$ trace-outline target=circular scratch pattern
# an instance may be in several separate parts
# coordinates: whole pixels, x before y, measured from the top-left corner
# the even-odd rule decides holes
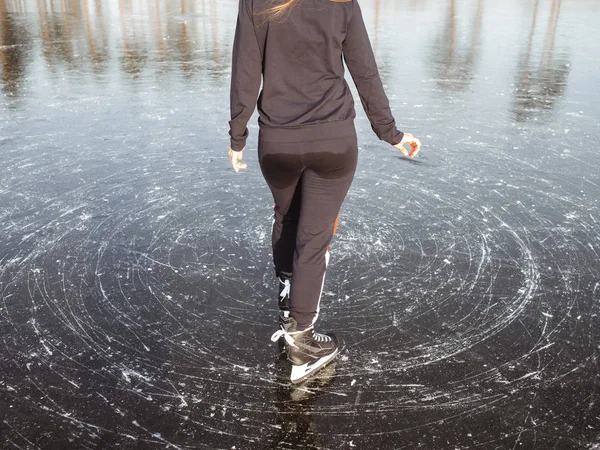
[[[4,255],[0,268],[2,295],[3,388],[16,415],[3,421],[16,446],[41,436],[25,413],[34,410],[44,427],[68,426],[70,438],[93,448],[110,444],[184,448],[208,448],[229,446],[286,448],[373,444],[385,447],[387,440],[433,430],[431,443],[448,434],[448,426],[472,436],[475,443],[515,441],[524,430],[555,424],[562,412],[536,418],[535,427],[521,410],[510,415],[515,402],[534,405],[542,392],[569,391],[574,375],[583,376],[595,367],[598,282],[593,279],[598,238],[594,209],[587,215],[567,197],[539,191],[520,194],[525,185],[476,186],[477,179],[431,188],[414,179],[404,186],[402,204],[390,193],[399,190],[399,180],[374,181],[374,160],[367,160],[345,204],[329,270],[319,326],[334,328],[346,343],[339,361],[308,384],[292,390],[286,380],[289,365],[269,339],[276,323],[274,278],[269,258],[271,203],[257,172],[243,188],[224,167],[209,162],[192,170],[178,159],[148,150],[141,165],[108,153],[107,163],[88,168],[89,173],[107,170],[116,161],[128,170],[117,170],[90,183],[67,180],[54,186],[51,180],[19,187],[16,174],[4,191]],[[534,198],[543,210],[568,210],[560,227],[529,204]],[[209,174],[216,169],[232,182],[217,191]],[[490,417],[508,411],[506,425],[485,426]],[[68,160],[42,161],[38,165],[51,164],[68,172]],[[18,172],[18,157],[9,166]]]
[[[48,2],[13,1],[0,11],[2,66],[0,117],[0,447],[23,449],[368,449],[600,449],[599,366],[600,235],[597,77],[592,70],[599,60],[589,38],[598,30],[591,2],[543,2],[533,11],[504,2],[452,2],[444,7],[434,2],[364,2],[367,24],[378,27],[373,41],[384,83],[399,124],[424,142],[419,158],[408,161],[375,139],[355,93],[360,151],[359,171],[343,208],[325,285],[318,329],[337,332],[345,344],[339,358],[306,384],[292,388],[287,381],[290,368],[278,345],[269,340],[277,325],[276,282],[270,260],[271,200],[257,164],[252,141],[259,130],[251,120],[247,170],[236,175],[227,164],[227,100],[236,2],[106,2]],[[400,16],[420,25],[419,33],[406,33],[393,22]]]

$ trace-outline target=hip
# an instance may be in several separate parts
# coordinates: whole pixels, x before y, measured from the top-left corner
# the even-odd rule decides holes
[[[296,143],[335,139],[356,137],[357,133],[354,123],[354,118],[331,122],[322,122],[290,127],[274,127],[266,125],[259,120],[259,128],[258,141],[264,143],[268,142],[273,143]]]

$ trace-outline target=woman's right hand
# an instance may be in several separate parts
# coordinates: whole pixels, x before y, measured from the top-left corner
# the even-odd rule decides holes
[[[415,156],[419,153],[421,145],[420,141],[411,134],[409,133],[405,133],[400,143],[394,145],[394,147],[398,149],[403,155],[411,158]],[[409,152],[402,144],[411,144],[411,151]]]

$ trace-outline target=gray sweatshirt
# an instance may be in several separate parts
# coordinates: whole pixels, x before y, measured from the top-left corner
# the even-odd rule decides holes
[[[259,139],[271,142],[299,142],[355,135],[354,121],[355,117],[354,100],[344,76],[343,58],[349,70],[372,128],[379,139],[393,145],[402,141],[403,133],[398,130],[384,91],[358,0],[298,0],[283,20],[268,20],[260,12],[276,3],[266,0],[240,0],[233,47],[230,100],[231,115],[230,126],[231,148],[236,151],[244,149],[249,134],[247,124],[257,105],[259,114]],[[262,75],[262,90],[259,94]]]

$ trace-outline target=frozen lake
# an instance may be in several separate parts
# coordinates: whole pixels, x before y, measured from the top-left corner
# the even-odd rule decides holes
[[[292,390],[284,379],[289,367],[270,337],[277,325],[276,286],[270,259],[271,198],[256,159],[257,114],[251,119],[245,171],[236,175],[227,160],[231,53],[238,4],[237,0],[0,0],[0,449],[160,449],[600,449],[600,27],[600,1],[589,0],[360,0],[361,6],[398,128],[418,136],[424,145],[418,159],[408,160],[374,136],[355,92],[360,151],[358,172],[342,211],[325,285],[319,329],[336,331],[346,344],[340,359],[309,385]]]

